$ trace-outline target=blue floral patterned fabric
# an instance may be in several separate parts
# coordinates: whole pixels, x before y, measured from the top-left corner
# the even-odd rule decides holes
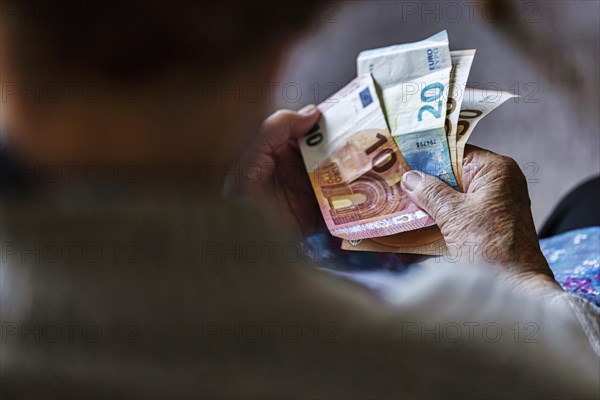
[[[541,248],[557,280],[565,290],[581,296],[600,306],[600,227],[592,227],[573,231],[552,237],[540,240]],[[400,262],[394,254],[344,251],[340,249],[341,241],[328,234],[320,234],[307,239],[305,244],[308,254],[320,267],[351,279],[367,286],[376,291],[379,287],[383,290],[386,285],[385,281],[397,279],[404,271],[418,266],[413,266]]]
[[[600,306],[600,227],[591,227],[572,231],[541,240],[540,242],[542,250],[557,280],[565,290],[579,295]]]

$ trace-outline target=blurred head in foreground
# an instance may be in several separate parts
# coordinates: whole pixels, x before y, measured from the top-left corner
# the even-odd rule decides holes
[[[28,163],[135,163],[144,168],[179,167],[207,161],[228,162],[239,153],[267,113],[270,92],[267,83],[274,81],[286,49],[297,35],[308,27],[316,7],[316,1],[155,1],[6,1],[2,0],[1,64],[2,72],[2,121],[9,143]]]

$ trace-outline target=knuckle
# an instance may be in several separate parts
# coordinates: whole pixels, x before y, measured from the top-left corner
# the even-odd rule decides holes
[[[269,129],[279,126],[283,124],[294,115],[293,111],[286,109],[278,110],[269,116],[263,123],[263,129]]]
[[[507,180],[519,180],[524,177],[519,165],[513,158],[506,156],[498,156],[491,165],[490,178],[492,180],[498,180],[502,181]]]
[[[297,114],[293,111],[288,109],[280,109],[275,112],[272,116],[274,121],[277,121],[282,122],[289,119],[294,117]]]
[[[432,217],[437,218],[448,212],[448,207],[450,203],[448,203],[446,198],[447,196],[445,191],[440,188],[438,183],[432,182],[424,187],[422,191],[422,199],[429,212],[433,214]]]
[[[520,172],[520,168],[518,164],[513,158],[506,156],[502,156],[501,163],[502,166],[505,172],[511,173]]]
[[[525,176],[518,163],[513,159],[509,157],[506,157],[506,161],[505,167],[506,177],[519,184],[520,185],[526,185],[526,180]]]
[[[436,196],[437,191],[433,184],[428,184],[424,186],[422,190],[421,195],[424,201],[428,203],[432,202]]]

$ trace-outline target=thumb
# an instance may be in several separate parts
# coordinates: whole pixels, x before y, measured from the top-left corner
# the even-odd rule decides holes
[[[297,112],[290,110],[279,110],[266,119],[263,124],[260,140],[271,151],[275,150],[286,143],[291,139],[296,139],[302,137],[318,122],[320,115],[319,111],[314,105],[310,105]]]
[[[463,201],[461,197],[462,193],[456,191],[442,181],[432,176],[416,170],[412,170],[405,173],[402,178],[402,188],[411,200],[430,215],[440,227],[446,223],[450,218],[455,207]]]

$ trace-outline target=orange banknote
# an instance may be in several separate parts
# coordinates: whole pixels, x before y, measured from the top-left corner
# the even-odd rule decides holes
[[[318,106],[322,114],[320,121],[306,136],[299,140],[299,146],[326,224],[333,235],[344,239],[355,240],[392,235],[433,225],[432,218],[410,201],[400,186],[401,176],[410,169],[389,132],[371,75],[360,75],[337,93]]]

